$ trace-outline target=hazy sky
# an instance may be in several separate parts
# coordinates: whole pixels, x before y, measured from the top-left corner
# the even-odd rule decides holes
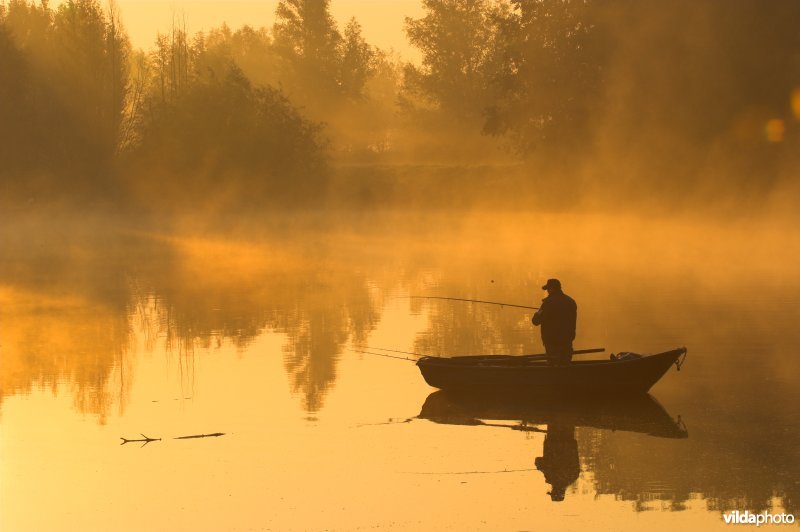
[[[220,25],[225,21],[232,29],[246,24],[254,27],[271,26],[274,21],[274,13],[278,0],[116,0],[121,11],[123,20],[134,47],[151,48],[158,30],[164,32],[170,27],[173,14],[185,15],[188,31],[192,33]],[[420,0],[331,0],[331,10],[341,29],[350,17],[355,16],[362,25],[365,40],[384,49],[393,48],[407,59],[414,59],[418,55],[407,43],[403,29],[405,16],[420,17],[423,11]],[[56,7],[61,1],[56,0],[50,4]]]

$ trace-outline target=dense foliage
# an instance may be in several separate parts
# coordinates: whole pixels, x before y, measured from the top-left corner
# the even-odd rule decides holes
[[[177,190],[191,188],[210,194],[217,187],[255,198],[297,189],[308,195],[324,190],[326,161],[371,162],[447,160],[470,162],[493,156],[499,143],[518,156],[542,163],[599,168],[592,179],[625,159],[626,180],[689,182],[712,167],[728,175],[727,183],[760,182],[779,177],[796,157],[800,114],[800,36],[793,23],[800,18],[800,4],[793,1],[734,0],[730,2],[558,0],[423,0],[424,16],[406,19],[406,36],[422,55],[418,63],[408,63],[365,42],[358,20],[350,19],[341,32],[330,12],[330,0],[280,0],[273,28],[219,28],[189,36],[177,19],[168,33],[157,35],[150,51],[132,51],[113,1],[105,10],[97,0],[69,0],[52,9],[45,1],[10,0],[0,3],[0,147],[2,186],[17,191],[101,190],[162,182],[166,174]],[[643,168],[659,166],[653,177],[643,176]]]
[[[129,43],[115,12],[105,13],[96,1],[70,1],[53,10],[45,3],[37,5],[20,0],[12,0],[0,13],[0,144],[5,173],[34,175],[44,184],[49,184],[53,174],[69,181],[62,186],[83,188],[99,185],[97,175],[105,171],[117,151],[127,95]],[[4,180],[4,185],[17,187],[21,184]]]

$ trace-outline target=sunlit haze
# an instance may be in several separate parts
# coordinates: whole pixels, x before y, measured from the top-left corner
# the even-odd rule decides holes
[[[203,31],[226,24],[233,29],[246,25],[256,28],[272,26],[278,0],[116,0],[133,46],[145,49],[152,48],[157,32],[168,33],[174,16],[186,21],[187,30],[192,33]],[[369,42],[386,50],[392,49],[409,60],[416,60],[420,53],[410,47],[403,30],[405,17],[418,17],[422,12],[421,0],[332,0],[331,11],[341,28],[353,16],[362,24],[365,37]],[[57,0],[50,3],[54,6],[64,3],[64,0]]]
[[[794,523],[800,515],[800,326],[800,0],[272,0],[266,1],[0,0],[0,528],[3,532],[437,530],[730,531],[729,523]]]

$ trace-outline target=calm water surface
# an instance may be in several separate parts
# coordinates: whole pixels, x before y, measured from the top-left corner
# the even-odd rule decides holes
[[[303,530],[410,529],[572,530],[601,527],[622,530],[722,529],[725,511],[797,512],[800,493],[799,328],[800,286],[795,272],[800,240],[792,224],[646,220],[620,216],[539,216],[487,213],[460,220],[444,215],[386,215],[338,224],[311,222],[299,226],[251,223],[238,227],[144,231],[133,224],[61,217],[44,220],[23,216],[2,226],[0,271],[0,530]],[[671,370],[644,400],[612,404],[528,404],[476,401],[450,397],[427,386],[413,363],[358,352],[377,347],[439,355],[541,352],[541,343],[525,309],[409,299],[408,295],[441,295],[536,305],[545,278],[558,276],[579,305],[578,346],[653,353],[685,345],[690,350],[683,371]],[[145,435],[159,441],[121,443]],[[214,433],[222,436],[188,439],[173,438]]]

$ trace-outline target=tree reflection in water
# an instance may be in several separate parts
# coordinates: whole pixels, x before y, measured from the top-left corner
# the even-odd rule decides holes
[[[344,270],[344,266],[328,259],[329,251],[286,248],[286,243],[235,244],[207,239],[181,239],[156,235],[124,234],[75,222],[72,226],[44,227],[36,222],[30,229],[42,245],[33,247],[23,237],[5,238],[9,251],[0,274],[5,296],[3,326],[4,347],[0,396],[27,392],[33,384],[58,389],[60,382],[72,388],[77,410],[98,415],[101,424],[114,403],[123,411],[131,380],[137,336],[147,351],[156,349],[160,340],[177,362],[182,387],[189,393],[193,388],[196,351],[217,348],[227,341],[243,352],[262,334],[269,332],[285,334],[284,363],[293,392],[301,395],[304,408],[310,415],[322,408],[325,395],[336,379],[337,358],[348,341],[362,342],[378,321],[380,299],[369,286],[366,277]]]
[[[417,233],[393,250],[381,250],[367,235],[348,239],[325,235],[327,246],[292,235],[262,234],[249,241],[208,238],[181,238],[123,232],[110,223],[67,218],[42,221],[20,219],[0,231],[0,314],[1,324],[0,399],[41,388],[72,396],[76,409],[105,422],[114,408],[125,410],[136,375],[136,348],[151,351],[164,348],[177,364],[187,389],[191,389],[197,357],[224,344],[244,351],[265,334],[278,334],[285,340],[284,351],[275,350],[307,415],[317,416],[338,376],[342,354],[348,344],[369,345],[369,336],[381,317],[385,297],[397,288],[414,295],[450,295],[534,305],[544,274],[557,269],[539,256],[559,256],[552,249],[525,254],[511,237],[508,250],[479,238],[444,249],[441,238],[418,242]],[[548,479],[562,466],[561,485],[574,476],[572,454],[570,427],[574,427],[581,470],[590,471],[593,491],[629,501],[639,510],[659,505],[678,511],[700,496],[711,510],[766,509],[779,497],[786,511],[798,513],[797,413],[785,405],[796,403],[798,370],[792,354],[800,338],[791,310],[799,292],[774,263],[757,264],[775,284],[760,286],[762,296],[742,301],[743,266],[705,286],[687,274],[689,263],[650,260],[650,253],[629,254],[625,276],[612,275],[622,262],[586,244],[572,263],[562,266],[580,306],[577,347],[596,342],[609,348],[647,350],[686,344],[693,351],[685,371],[667,377],[654,391],[692,419],[693,437],[678,443],[674,424],[638,423],[643,417],[627,414],[630,405],[616,406],[604,414],[583,405],[583,419],[574,410],[518,411],[483,412],[493,404],[444,409],[426,404],[422,417],[440,422],[479,425],[510,418],[515,429],[533,431],[540,424],[563,436],[564,460],[539,460]],[[408,349],[431,354],[528,353],[542,349],[525,311],[409,300],[409,314],[426,312],[426,328]],[[479,255],[492,244],[498,257]],[[712,263],[726,262],[728,255],[709,258]]]

